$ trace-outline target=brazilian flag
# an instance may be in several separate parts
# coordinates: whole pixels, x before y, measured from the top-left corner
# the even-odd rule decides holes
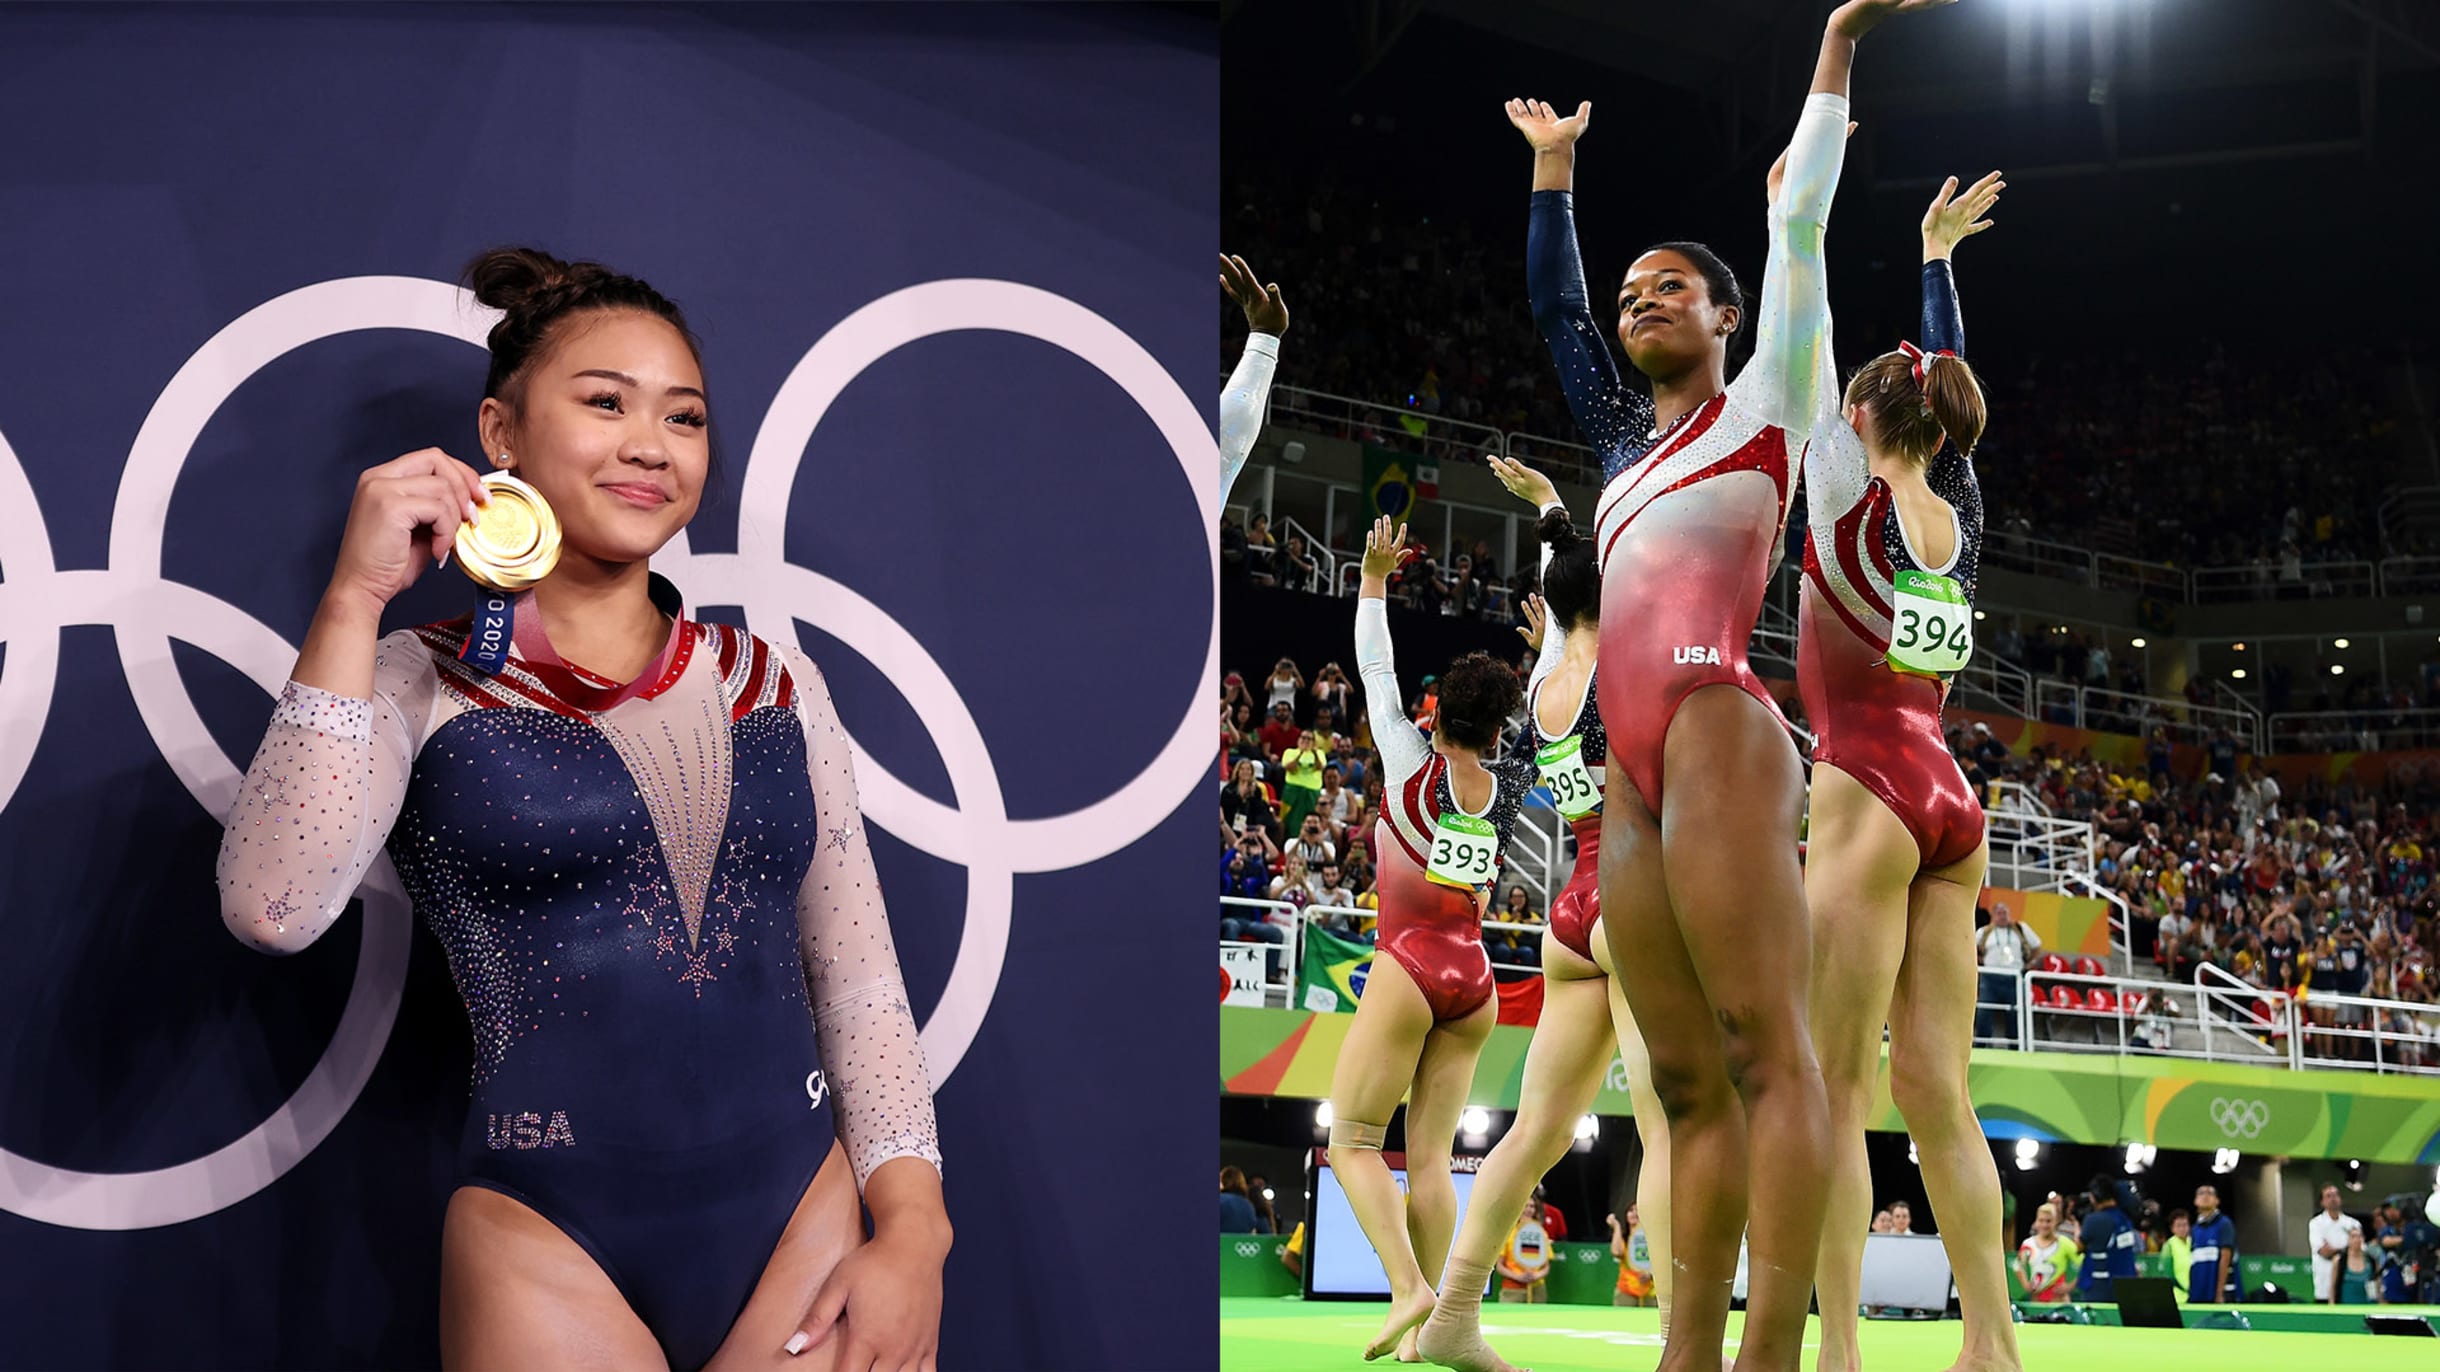
[[[1297,1008],[1327,1012],[1354,1013],[1374,957],[1374,947],[1359,940],[1346,939],[1311,923],[1305,929],[1296,1001]]]
[[[1411,520],[1417,503],[1415,459],[1390,449],[1368,444],[1364,449],[1363,482],[1368,506],[1366,525],[1385,515],[1394,520]]]

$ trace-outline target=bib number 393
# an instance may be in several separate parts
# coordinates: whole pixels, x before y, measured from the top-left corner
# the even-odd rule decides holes
[[[1892,610],[1892,634],[1886,662],[1895,670],[1930,675],[1950,675],[1962,669],[1972,654],[1972,612],[1958,583],[1950,577],[1910,570],[1896,574]]]
[[[1498,848],[1496,833],[1491,821],[1459,813],[1443,814],[1436,828],[1426,875],[1431,882],[1469,889],[1491,881]]]
[[[1536,761],[1543,782],[1549,787],[1555,807],[1563,818],[1574,820],[1598,811],[1602,802],[1602,796],[1582,758],[1582,736],[1575,735],[1546,745],[1537,751]]]

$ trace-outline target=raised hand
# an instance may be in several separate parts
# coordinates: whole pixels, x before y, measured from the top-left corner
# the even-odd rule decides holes
[[[1225,293],[1244,312],[1250,331],[1282,336],[1289,325],[1289,314],[1276,283],[1265,285],[1241,257],[1222,253],[1220,260],[1220,282]]]
[[[1368,534],[1360,570],[1363,578],[1384,580],[1397,569],[1403,557],[1407,533],[1405,524],[1385,515],[1378,518]]]
[[[1532,651],[1538,654],[1542,650],[1547,627],[1547,607],[1543,597],[1538,594],[1530,594],[1521,603],[1521,610],[1526,623],[1518,627],[1517,631]]]
[[[1487,455],[1486,459],[1490,468],[1510,493],[1538,509],[1559,499],[1555,486],[1549,478],[1521,462],[1495,455]]]
[[[1983,217],[1995,203],[2006,183],[1995,169],[1959,194],[1957,177],[1948,177],[1926,211],[1921,222],[1925,262],[1948,259],[1958,241],[1992,227],[1992,222]]]
[[[426,566],[444,563],[463,524],[474,518],[477,505],[491,499],[473,468],[438,449],[423,449],[364,471],[357,482],[330,589],[376,614],[391,598],[415,582]]]
[[[1549,103],[1511,98],[1504,107],[1510,121],[1526,138],[1537,154],[1570,149],[1589,127],[1591,106],[1589,101],[1582,102],[1573,116],[1560,117]]]
[[[1888,18],[1922,12],[1954,4],[1957,0],[1849,0],[1832,13],[1828,27],[1850,39],[1859,39]]]

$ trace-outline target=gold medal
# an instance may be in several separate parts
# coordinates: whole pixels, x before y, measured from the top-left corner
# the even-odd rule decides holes
[[[511,474],[496,472],[483,476],[482,483],[491,496],[489,503],[480,506],[478,519],[462,523],[455,543],[459,566],[478,586],[510,595],[533,586],[554,568],[560,548],[561,532],[554,512],[536,489]]]

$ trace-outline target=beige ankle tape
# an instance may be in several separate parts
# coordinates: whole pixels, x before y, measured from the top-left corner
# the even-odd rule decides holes
[[[1370,1124],[1342,1119],[1334,1119],[1329,1129],[1328,1142],[1332,1148],[1342,1147],[1380,1151],[1386,1141],[1387,1124]]]

